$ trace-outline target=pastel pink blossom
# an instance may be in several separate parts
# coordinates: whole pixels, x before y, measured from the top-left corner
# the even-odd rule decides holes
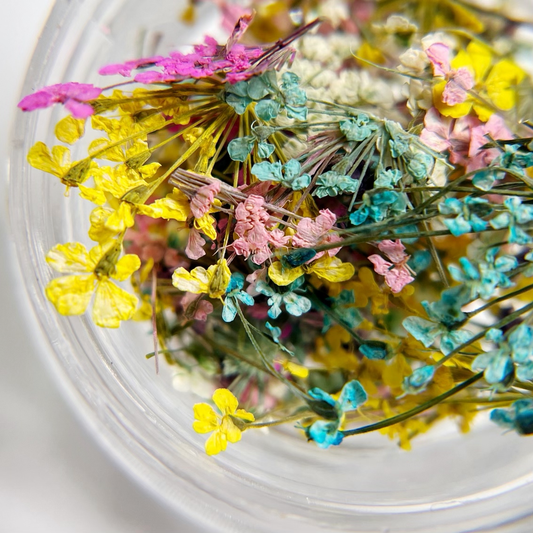
[[[393,241],[389,240],[385,240],[378,244],[379,250],[386,255],[391,262],[384,259],[380,256],[376,254],[369,256],[367,259],[373,263],[375,272],[385,277],[385,281],[393,293],[398,293],[408,284],[415,280],[411,275],[411,272],[407,265],[410,256],[405,253],[405,248],[400,240]]]
[[[270,257],[272,253],[269,247],[269,232],[265,226],[270,222],[270,217],[264,206],[265,202],[264,198],[255,195],[251,195],[243,202],[239,203],[235,209],[235,217],[237,222],[235,228],[235,233],[240,237],[233,242],[233,249],[237,255],[242,255],[247,258],[251,255],[254,263],[260,265]]]
[[[468,164],[469,150],[472,129],[481,124],[479,120],[472,116],[467,116],[456,119],[445,117],[438,112],[435,108],[431,108],[426,114],[424,120],[425,126],[420,135],[420,140],[429,147],[438,152],[442,152],[449,150],[450,163],[466,166]]]
[[[36,109],[41,109],[49,107],[56,103],[64,104],[66,109],[71,113],[74,118],[84,119],[93,114],[94,110],[91,105],[86,102],[96,99],[101,94],[102,90],[90,84],[83,84],[72,82],[70,83],[57,84],[45,87],[25,97],[19,102],[18,107],[24,111],[32,111]]]
[[[433,72],[435,76],[441,76],[445,78],[447,82],[442,95],[442,101],[450,106],[462,103],[466,100],[469,91],[474,87],[475,83],[472,73],[465,67],[461,67],[455,70],[451,68],[450,59],[450,49],[445,43],[434,43],[426,49],[426,53],[433,67]]]
[[[468,160],[467,171],[471,171],[488,166],[501,153],[496,149],[489,149],[481,150],[481,147],[489,141],[487,135],[496,140],[508,140],[513,138],[513,133],[506,127],[504,120],[499,116],[493,113],[486,124],[481,124],[473,128],[471,134],[471,140],[468,154],[469,158]]]
[[[296,234],[292,237],[292,245],[296,247],[313,248],[319,245],[341,240],[336,233],[331,231],[335,224],[337,219],[336,215],[328,209],[321,210],[315,220],[308,218],[304,218],[298,222]],[[332,257],[339,252],[340,248],[335,248],[327,251],[318,253],[313,259],[314,260],[322,256],[326,253]]]
[[[205,242],[200,233],[196,228],[192,227],[189,232],[188,242],[185,251],[186,255],[191,259],[196,260],[205,255],[206,253],[202,247],[205,246]]]
[[[216,195],[220,192],[220,183],[217,179],[198,189],[195,195],[190,202],[190,208],[193,216],[198,219],[203,217],[211,208]]]

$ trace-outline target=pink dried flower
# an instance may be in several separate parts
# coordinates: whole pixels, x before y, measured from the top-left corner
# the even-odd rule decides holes
[[[195,195],[190,202],[190,207],[192,215],[196,218],[202,218],[211,208],[216,195],[220,192],[220,183],[218,180],[199,188]]]
[[[245,201],[238,204],[235,210],[235,217],[237,221],[235,228],[235,232],[240,237],[233,242],[233,249],[238,255],[242,255],[247,258],[252,254],[252,261],[256,264],[260,265],[272,255],[272,253],[268,246],[269,242],[269,233],[265,226],[270,222],[270,216],[264,207],[265,199],[255,195],[250,195]]]
[[[369,256],[367,259],[373,263],[375,272],[385,277],[385,281],[393,293],[398,293],[408,284],[415,280],[407,264],[410,256],[405,253],[405,248],[401,241],[384,240],[378,244],[379,250],[387,256],[392,262],[387,261],[380,256],[376,254]]]
[[[102,90],[90,84],[82,84],[74,82],[58,84],[45,87],[25,97],[19,102],[18,107],[24,111],[32,111],[36,109],[41,109],[49,107],[56,103],[62,103],[74,118],[84,119],[93,114],[94,110],[90,104],[84,103],[95,99],[101,94]]]
[[[285,247],[290,239],[290,236],[286,236],[282,230],[278,229],[275,229],[270,232],[268,237],[271,244],[276,248]]]
[[[337,234],[331,231],[335,224],[337,219],[336,215],[328,209],[321,210],[315,220],[308,218],[304,218],[298,222],[296,234],[292,237],[292,245],[296,247],[314,248],[319,245],[334,242],[341,240]],[[340,248],[335,248],[327,251],[318,253],[313,259],[314,260],[322,256],[327,253],[332,257],[339,253]]]

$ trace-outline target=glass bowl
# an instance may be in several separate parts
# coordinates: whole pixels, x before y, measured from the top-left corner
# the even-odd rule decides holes
[[[44,297],[43,288],[53,275],[45,261],[45,254],[54,244],[76,240],[85,242],[90,204],[79,199],[75,191],[66,199],[60,182],[27,165],[26,153],[37,140],[53,145],[53,125],[64,112],[58,108],[20,115],[14,133],[10,170],[10,215],[20,265],[32,304],[41,326],[42,339],[71,394],[69,398],[116,459],[160,498],[208,529],[233,532],[328,531],[411,533],[482,531],[529,532],[533,524],[533,455],[530,440],[511,434],[501,435],[501,430],[482,417],[468,435],[459,434],[453,423],[444,423],[413,442],[412,452],[403,451],[381,434],[368,434],[346,440],[341,447],[323,450],[308,442],[292,426],[246,433],[242,441],[215,458],[204,455],[204,437],[192,431],[192,405],[200,399],[192,393],[179,392],[172,387],[172,369],[163,365],[158,376],[144,355],[152,350],[148,324],[124,323],[119,330],[99,330],[86,317],[61,318]],[[28,70],[23,95],[48,84],[73,81],[103,85],[96,71],[104,64],[160,53],[202,40],[205,33],[219,29],[219,11],[207,2],[200,5],[198,23],[188,28],[178,19],[184,3],[168,0],[147,3],[143,0],[57,0]]]

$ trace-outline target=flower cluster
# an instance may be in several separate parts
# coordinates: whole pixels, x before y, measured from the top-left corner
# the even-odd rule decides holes
[[[28,154],[29,165],[53,176],[93,206],[86,228],[93,247],[74,242],[53,246],[46,259],[59,276],[48,281],[45,295],[62,316],[84,315],[92,299],[92,319],[97,326],[115,328],[124,320],[151,320],[156,361],[159,352],[193,382],[206,381],[218,413],[208,402],[194,405],[194,431],[211,434],[204,446],[210,456],[239,441],[244,431],[289,422],[320,448],[327,448],[359,433],[380,429],[407,449],[410,439],[445,417],[461,413],[460,427],[465,431],[477,411],[496,401],[492,420],[523,435],[532,433],[533,330],[530,298],[533,250],[533,137],[524,95],[533,90],[533,82],[518,62],[511,31],[515,23],[496,10],[458,10],[436,3],[437,16],[428,16],[426,2],[406,2],[402,14],[391,11],[397,3],[353,1],[314,34],[324,7],[312,0],[297,15],[290,2],[279,2],[281,26],[253,19],[254,0],[243,8],[223,3],[224,27],[234,25],[223,45],[210,36],[187,53],[179,51],[103,66],[98,73],[119,81],[106,89],[78,83],[53,84],[25,97],[18,106],[25,112],[62,103],[68,114],[57,123],[55,147],[37,141]],[[97,133],[85,145],[86,157],[72,162],[68,145],[84,142],[88,128]],[[364,6],[366,24],[361,30],[357,16]]]

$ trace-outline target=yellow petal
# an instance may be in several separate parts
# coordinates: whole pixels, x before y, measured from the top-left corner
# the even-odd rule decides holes
[[[506,110],[510,110],[516,105],[517,97],[516,91],[518,84],[525,78],[525,72],[510,60],[501,60],[492,69],[486,81],[486,90],[490,99],[499,109]]]
[[[111,215],[107,219],[105,222],[105,226],[110,230],[116,233],[122,232],[126,229],[134,225],[134,218],[132,212],[131,204],[124,202],[120,202],[117,210],[113,211]]]
[[[213,400],[215,404],[223,415],[234,414],[238,407],[238,401],[236,397],[227,389],[223,388],[218,388],[213,394]]]
[[[290,284],[304,274],[304,270],[301,266],[294,268],[284,268],[279,260],[276,262],[271,264],[268,270],[268,274],[270,278],[276,285],[281,286],[286,286]]]
[[[46,260],[50,266],[59,272],[66,273],[75,273],[92,272],[96,264],[94,260],[90,256],[86,248],[83,244],[75,242],[75,243],[58,244],[51,249],[46,256]]]
[[[84,133],[85,123],[85,119],[76,119],[69,115],[57,123],[54,131],[57,138],[61,141],[70,144],[72,144],[78,140]]]
[[[253,414],[246,411],[247,410],[241,409],[237,409],[233,416],[235,416],[244,420],[251,422],[255,421],[255,418]]]
[[[217,236],[216,230],[214,225],[216,220],[210,215],[207,213],[199,219],[194,219],[194,224],[195,228],[203,233],[212,240],[215,240]]]
[[[226,437],[227,441],[231,443],[235,443],[241,440],[241,436],[242,432],[234,423],[229,417],[224,417],[222,422],[221,431]]]
[[[139,269],[141,264],[140,259],[137,255],[133,254],[126,254],[116,263],[115,267],[115,271],[111,277],[119,281],[124,281],[130,277],[132,273]]]
[[[207,272],[209,277],[208,293],[211,298],[221,298],[225,293],[231,279],[231,272],[227,264],[226,259],[219,259],[216,264],[209,267]]]
[[[59,146],[53,147],[51,154],[50,152],[45,144],[41,142],[37,142],[29,151],[27,157],[29,164],[35,168],[54,175],[57,177],[61,177],[67,172],[70,165],[70,152],[67,147]]]
[[[80,197],[81,197],[97,205],[102,206],[106,203],[106,197],[104,192],[100,190],[93,188],[80,185],[79,188]]]
[[[349,280],[355,274],[355,267],[350,263],[344,263],[338,258],[325,255],[311,265],[308,270],[309,273],[313,273],[322,279],[332,282],[340,282]]]
[[[225,450],[227,446],[227,442],[226,435],[220,431],[215,431],[208,439],[205,444],[205,450],[208,455],[215,455]]]
[[[467,47],[466,52],[470,58],[470,63],[474,69],[475,77],[475,81],[479,83],[483,81],[489,69],[492,62],[492,54],[489,47],[475,41],[471,41]],[[454,59],[451,64],[454,69],[464,65],[459,64],[457,67]],[[458,57],[461,52],[459,52]]]
[[[219,418],[212,407],[206,403],[199,403],[194,405],[193,409],[194,411],[195,421],[193,425],[194,430],[199,433],[206,433],[217,430],[220,424]]]
[[[460,68],[467,68],[473,76],[475,74],[475,67],[472,61],[472,57],[464,50],[460,50],[450,63],[451,67],[456,70]],[[489,65],[490,63],[490,57],[489,59]]]
[[[154,162],[149,164],[141,166],[138,170],[139,173],[142,178],[142,179],[146,180],[154,175],[161,166],[161,164],[156,162]]]
[[[202,267],[195,267],[190,273],[182,267],[180,267],[174,271],[172,279],[172,284],[180,290],[194,294],[207,293],[208,291],[209,277],[207,271]]]
[[[172,219],[181,222],[186,221],[189,215],[190,211],[188,199],[185,198],[185,202],[179,202],[171,197],[167,197],[165,198],[156,200],[156,201],[149,205],[139,205],[138,208],[140,213],[154,218],[163,218],[167,220]]]
[[[107,278],[100,278],[97,286],[95,299],[93,307],[92,316],[94,323],[100,327],[115,328],[119,328],[121,320],[129,320],[134,314],[137,304],[137,297],[129,293],[116,285]]]
[[[97,207],[90,213],[90,223],[89,236],[91,240],[102,243],[108,240],[116,234],[116,232],[106,227],[105,222],[114,211],[112,209],[101,207]]]
[[[303,379],[307,378],[309,374],[309,370],[304,366],[294,363],[290,361],[284,361],[282,364],[283,368],[291,374],[295,376]]]
[[[71,275],[54,279],[49,283],[45,289],[45,293],[48,299],[56,308],[60,314],[66,316],[83,314],[86,310],[89,304],[94,291],[96,278],[94,275],[84,276]]]

